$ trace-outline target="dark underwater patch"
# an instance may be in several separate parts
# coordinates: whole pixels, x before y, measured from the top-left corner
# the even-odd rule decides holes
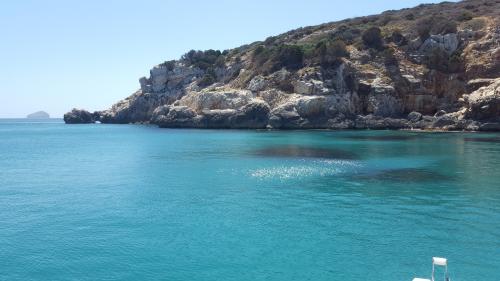
[[[402,169],[393,169],[382,171],[375,173],[371,174],[367,174],[355,175],[353,179],[364,180],[386,181],[389,182],[400,182],[423,183],[427,182],[450,181],[454,179],[451,177],[429,169],[419,168],[404,168]]]
[[[252,153],[257,156],[276,157],[283,157],[312,158],[335,159],[353,160],[359,158],[356,154],[348,151],[337,149],[324,148],[320,148],[301,146],[290,145],[286,146],[282,146],[270,147],[257,150]]]
[[[467,142],[477,142],[494,143],[500,143],[500,137],[470,137],[468,138],[464,138],[464,141]]]
[[[377,136],[371,136],[357,135],[354,135],[350,136],[345,136],[341,138],[352,140],[373,141],[401,141],[412,140],[416,138],[416,136],[409,136],[397,135]]]

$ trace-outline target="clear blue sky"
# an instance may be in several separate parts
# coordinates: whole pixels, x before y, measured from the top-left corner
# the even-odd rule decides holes
[[[45,110],[55,117],[61,117],[63,113],[74,107],[96,110],[106,109],[115,102],[129,95],[139,87],[138,80],[141,76],[147,76],[151,67],[166,60],[177,58],[190,49],[226,49],[259,40],[299,27],[318,24],[350,17],[374,14],[390,9],[398,9],[438,1],[406,0],[353,0],[349,1],[329,0],[294,1],[290,0],[255,0],[251,1],[223,0],[204,1],[144,0],[140,1],[96,0],[75,1],[65,0],[17,0],[0,2],[0,84],[0,117],[21,117],[38,110]]]

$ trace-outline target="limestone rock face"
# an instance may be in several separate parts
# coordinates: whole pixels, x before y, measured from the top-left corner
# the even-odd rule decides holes
[[[174,105],[162,106],[156,109],[153,115],[153,122],[161,127],[168,128],[180,128],[184,127],[191,128],[250,128],[254,129],[265,128],[268,123],[269,107],[266,102],[255,100],[236,109],[204,109],[198,112],[187,106],[181,105]]]
[[[104,123],[115,123],[122,124],[127,123],[148,122],[150,119],[155,109],[159,106],[176,100],[177,96],[166,94],[144,93],[140,90],[132,96],[113,105],[110,109],[100,112],[100,121]]]
[[[500,121],[500,78],[497,78],[491,85],[484,87],[480,88],[472,93],[467,97],[468,104],[468,108],[466,112],[466,117],[473,119],[480,120],[494,120],[498,122]]]
[[[305,95],[325,95],[329,93],[329,89],[328,89],[324,87],[324,82],[317,80],[304,81],[300,80],[302,81],[296,81],[292,82],[292,84],[294,88],[294,92],[298,94]]]
[[[389,86],[377,86],[379,87],[374,87],[372,92],[368,98],[368,113],[372,113],[377,116],[387,117],[394,116],[398,116],[402,114],[403,110],[403,106],[402,101],[398,99],[395,95],[395,91],[393,87]]]
[[[449,126],[454,126],[457,124],[458,120],[453,116],[445,114],[436,118],[432,125],[435,128],[445,128]]]
[[[434,49],[439,49],[443,50],[449,54],[451,54],[457,50],[459,43],[458,36],[454,33],[443,35],[432,35],[427,39],[424,42],[420,47],[419,51],[426,54],[430,54]]]
[[[336,125],[330,124],[335,120],[340,122],[344,121],[346,116],[351,116],[356,112],[352,102],[357,98],[348,94],[340,95],[318,96],[300,95],[294,94],[285,102],[271,110],[270,115],[269,123],[272,128],[283,129],[308,128],[329,128]]]
[[[301,123],[302,118],[292,103],[287,103],[276,108],[271,111],[271,115],[269,123],[272,128],[278,129],[295,128],[299,128]]]
[[[165,106],[161,111],[161,116],[160,114],[154,117],[154,122],[161,127],[170,128],[194,128],[199,127],[201,119],[193,110],[186,106]]]
[[[231,118],[231,128],[242,128],[261,129],[265,128],[268,124],[270,109],[269,105],[262,101],[254,101],[240,108]]]
[[[268,81],[261,75],[259,75],[255,77],[249,82],[248,89],[249,90],[254,92],[258,92],[264,90],[268,85]]]
[[[185,91],[190,90],[198,90],[195,80],[204,74],[203,70],[193,67],[189,67],[179,62],[177,62],[170,66],[159,65],[150,70],[150,78],[143,77],[138,80],[142,88],[129,97],[113,105],[110,109],[100,112],[100,121],[104,123],[145,123],[150,122],[153,115],[154,110],[160,106],[173,103],[183,96]]]
[[[254,97],[251,91],[246,90],[224,89],[219,89],[215,90],[211,90],[198,92],[191,92],[181,98],[178,102],[179,105],[187,106],[191,108],[195,111],[199,113],[204,110],[225,109],[236,109],[241,107],[249,103]]]
[[[140,82],[141,86],[141,90],[144,92],[161,93],[176,90],[181,88],[185,85],[189,84],[195,79],[203,75],[204,72],[201,69],[189,67],[186,66],[181,63],[177,63],[170,69],[167,67],[159,65],[150,70],[150,78],[141,78]]]
[[[482,87],[488,86],[495,82],[495,79],[487,78],[480,78],[476,79],[473,79],[467,82],[467,88],[468,92],[472,92],[477,90]]]
[[[265,128],[268,123],[268,116],[270,109],[269,105],[263,100],[255,97],[251,91],[247,90],[238,90],[227,88],[216,88],[197,92],[193,91],[184,96],[173,104],[161,106],[155,109],[152,117],[152,121],[162,127],[183,127],[206,128]]]
[[[411,112],[410,114],[409,112],[407,119],[412,122],[417,122],[421,120],[422,118],[422,114],[418,112]]]

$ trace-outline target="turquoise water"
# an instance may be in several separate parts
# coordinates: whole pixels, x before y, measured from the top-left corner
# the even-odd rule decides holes
[[[379,131],[292,131],[286,132],[191,130],[171,130],[139,125],[64,125],[60,120],[32,123],[13,120],[1,120],[0,128],[0,280],[360,280],[406,281],[416,276],[430,278],[431,256],[443,256],[449,259],[452,280],[500,280],[500,134],[422,133]]]

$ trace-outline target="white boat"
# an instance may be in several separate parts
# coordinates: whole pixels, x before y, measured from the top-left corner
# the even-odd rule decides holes
[[[439,266],[444,267],[444,281],[450,281],[449,274],[448,276],[447,259],[445,258],[437,257],[433,257],[432,260],[432,272],[431,279],[419,278],[414,278],[413,281],[435,281],[435,272],[436,266]]]

